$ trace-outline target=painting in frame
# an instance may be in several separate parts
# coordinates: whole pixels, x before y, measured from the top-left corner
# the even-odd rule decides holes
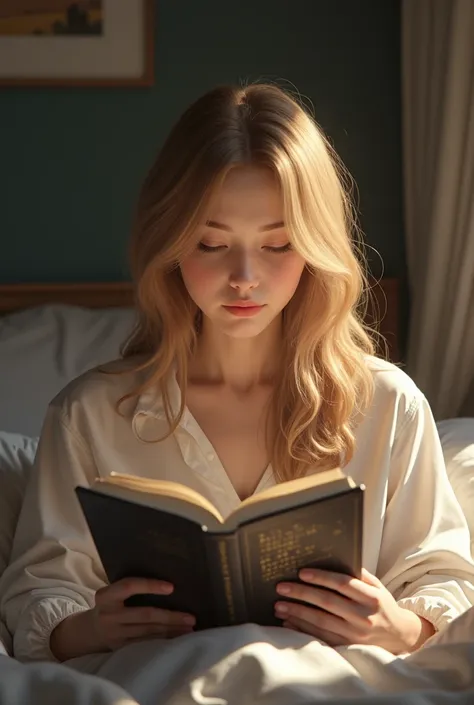
[[[153,42],[154,38],[154,0],[0,0],[0,86],[149,86],[153,84],[154,76]]]

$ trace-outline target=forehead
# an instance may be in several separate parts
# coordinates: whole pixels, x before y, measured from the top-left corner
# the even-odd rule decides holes
[[[231,219],[247,219],[267,221],[283,219],[283,201],[277,177],[268,167],[240,166],[231,170],[226,176],[222,185],[213,196],[210,203],[209,218],[223,221]]]

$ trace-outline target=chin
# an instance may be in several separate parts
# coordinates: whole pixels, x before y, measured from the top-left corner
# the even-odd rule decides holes
[[[212,322],[212,325],[226,335],[233,338],[240,339],[257,337],[272,325],[279,316],[277,315],[270,319],[265,321],[253,319],[237,319],[234,321],[224,323],[221,321]]]

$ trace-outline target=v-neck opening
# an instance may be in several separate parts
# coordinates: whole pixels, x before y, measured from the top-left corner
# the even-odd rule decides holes
[[[224,482],[226,482],[236,501],[240,504],[246,500],[241,499],[232,482],[218,453],[206,434],[188,407],[186,405],[183,419],[185,429],[193,438],[207,463],[209,463],[209,455],[213,455],[213,462],[218,463],[219,472]],[[272,473],[271,463],[268,463],[261,476],[252,494],[245,499],[247,499],[260,492],[267,485]],[[216,482],[217,478],[207,478],[216,486],[222,487],[222,483]],[[199,435],[199,439],[191,432],[190,428],[193,424]],[[203,444],[208,447],[203,448]]]

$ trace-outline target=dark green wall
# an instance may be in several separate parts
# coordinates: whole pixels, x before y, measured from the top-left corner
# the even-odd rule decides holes
[[[192,0],[158,0],[156,27],[156,83],[152,89],[3,89],[0,93],[1,282],[80,280],[111,280],[128,276],[125,255],[131,215],[139,184],[171,124],[190,101],[218,83],[260,78],[286,80],[313,101],[317,120],[324,127],[358,183],[362,224],[369,244],[381,253],[387,275],[403,275],[404,257],[401,202],[399,0]],[[380,262],[373,256],[373,270],[379,274]]]

